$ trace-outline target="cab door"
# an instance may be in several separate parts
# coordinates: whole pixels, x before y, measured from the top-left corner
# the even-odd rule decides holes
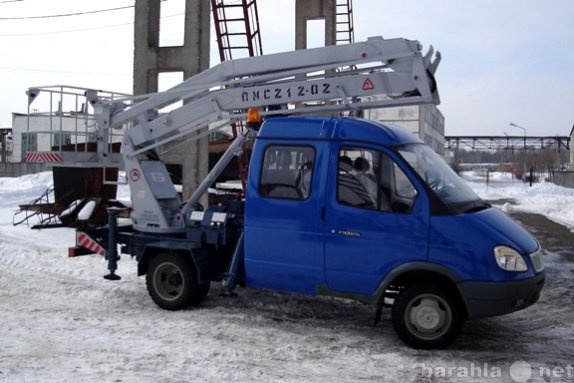
[[[394,153],[371,147],[340,144],[333,148],[328,182],[325,215],[325,268],[326,284],[329,290],[359,294],[370,294],[375,290],[388,271],[400,264],[408,261],[427,260],[427,253],[429,212],[428,203],[424,193],[420,192],[415,183],[394,159]]]
[[[319,142],[279,142],[268,143],[259,138],[253,151],[251,163],[260,164],[260,169],[250,169],[250,174],[246,206],[244,239],[246,281],[248,286],[262,288],[314,295],[316,285],[324,285],[324,229],[322,217],[324,202],[324,187],[327,162],[324,158],[326,144]]]

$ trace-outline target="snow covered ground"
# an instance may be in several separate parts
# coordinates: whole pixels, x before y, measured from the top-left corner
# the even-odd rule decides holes
[[[124,256],[118,266],[122,281],[112,282],[102,279],[107,267],[99,255],[67,258],[67,248],[74,244],[74,231],[70,229],[31,230],[24,225],[13,227],[11,218],[18,205],[39,196],[51,182],[51,172],[17,178],[0,178],[0,383],[33,382],[294,382],[451,382],[574,381],[574,241],[546,250],[547,283],[539,303],[523,311],[500,317],[470,321],[465,325],[462,336],[446,351],[424,351],[407,348],[394,334],[387,309],[377,327],[372,325],[374,311],[371,307],[348,301],[325,298],[312,298],[239,288],[237,299],[218,296],[218,286],[214,286],[201,308],[177,312],[159,310],[148,296],[143,278],[136,277],[136,262]],[[487,185],[476,180],[469,183],[483,198],[497,201],[502,210],[540,212],[574,231],[574,191],[543,182],[532,187],[516,182],[492,182]],[[120,196],[127,197],[126,189],[121,189]]]
[[[566,188],[548,182],[534,183],[531,187],[529,184],[513,179],[511,173],[499,173],[495,172],[490,174],[486,183],[486,177],[481,177],[473,172],[462,173],[462,177],[466,179],[478,195],[485,200],[506,200],[511,199],[513,202],[504,203],[498,207],[507,212],[512,212],[513,210],[540,214],[545,216],[552,220],[569,228],[574,231],[574,189]]]

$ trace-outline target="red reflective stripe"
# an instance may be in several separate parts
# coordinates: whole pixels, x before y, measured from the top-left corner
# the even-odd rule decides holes
[[[76,241],[78,245],[86,248],[90,250],[103,256],[105,256],[105,249],[101,246],[95,241],[86,234],[82,232],[78,232]]]
[[[63,162],[64,159],[62,154],[60,153],[48,152],[31,152],[26,154],[26,162]]]

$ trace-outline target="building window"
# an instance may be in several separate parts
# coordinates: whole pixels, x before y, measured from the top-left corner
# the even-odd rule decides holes
[[[62,146],[68,145],[71,144],[71,134],[67,133],[55,133],[53,136],[53,146],[57,148],[56,149]]]
[[[37,133],[21,133],[22,142],[21,151],[21,158],[25,160],[27,152],[36,152],[38,149],[38,142]]]

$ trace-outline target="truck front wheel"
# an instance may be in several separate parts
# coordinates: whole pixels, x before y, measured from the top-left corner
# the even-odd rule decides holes
[[[392,310],[392,318],[393,326],[398,336],[408,345],[415,348],[428,349],[437,349],[446,347],[457,337],[461,330],[463,322],[463,316],[457,298],[440,286],[430,285],[409,285],[396,297]]]
[[[172,310],[181,310],[193,305],[199,304],[207,294],[208,289],[206,286],[198,284],[194,267],[187,262],[183,255],[175,253],[160,253],[151,259],[146,275],[146,283],[148,292],[154,302],[163,309]]]

